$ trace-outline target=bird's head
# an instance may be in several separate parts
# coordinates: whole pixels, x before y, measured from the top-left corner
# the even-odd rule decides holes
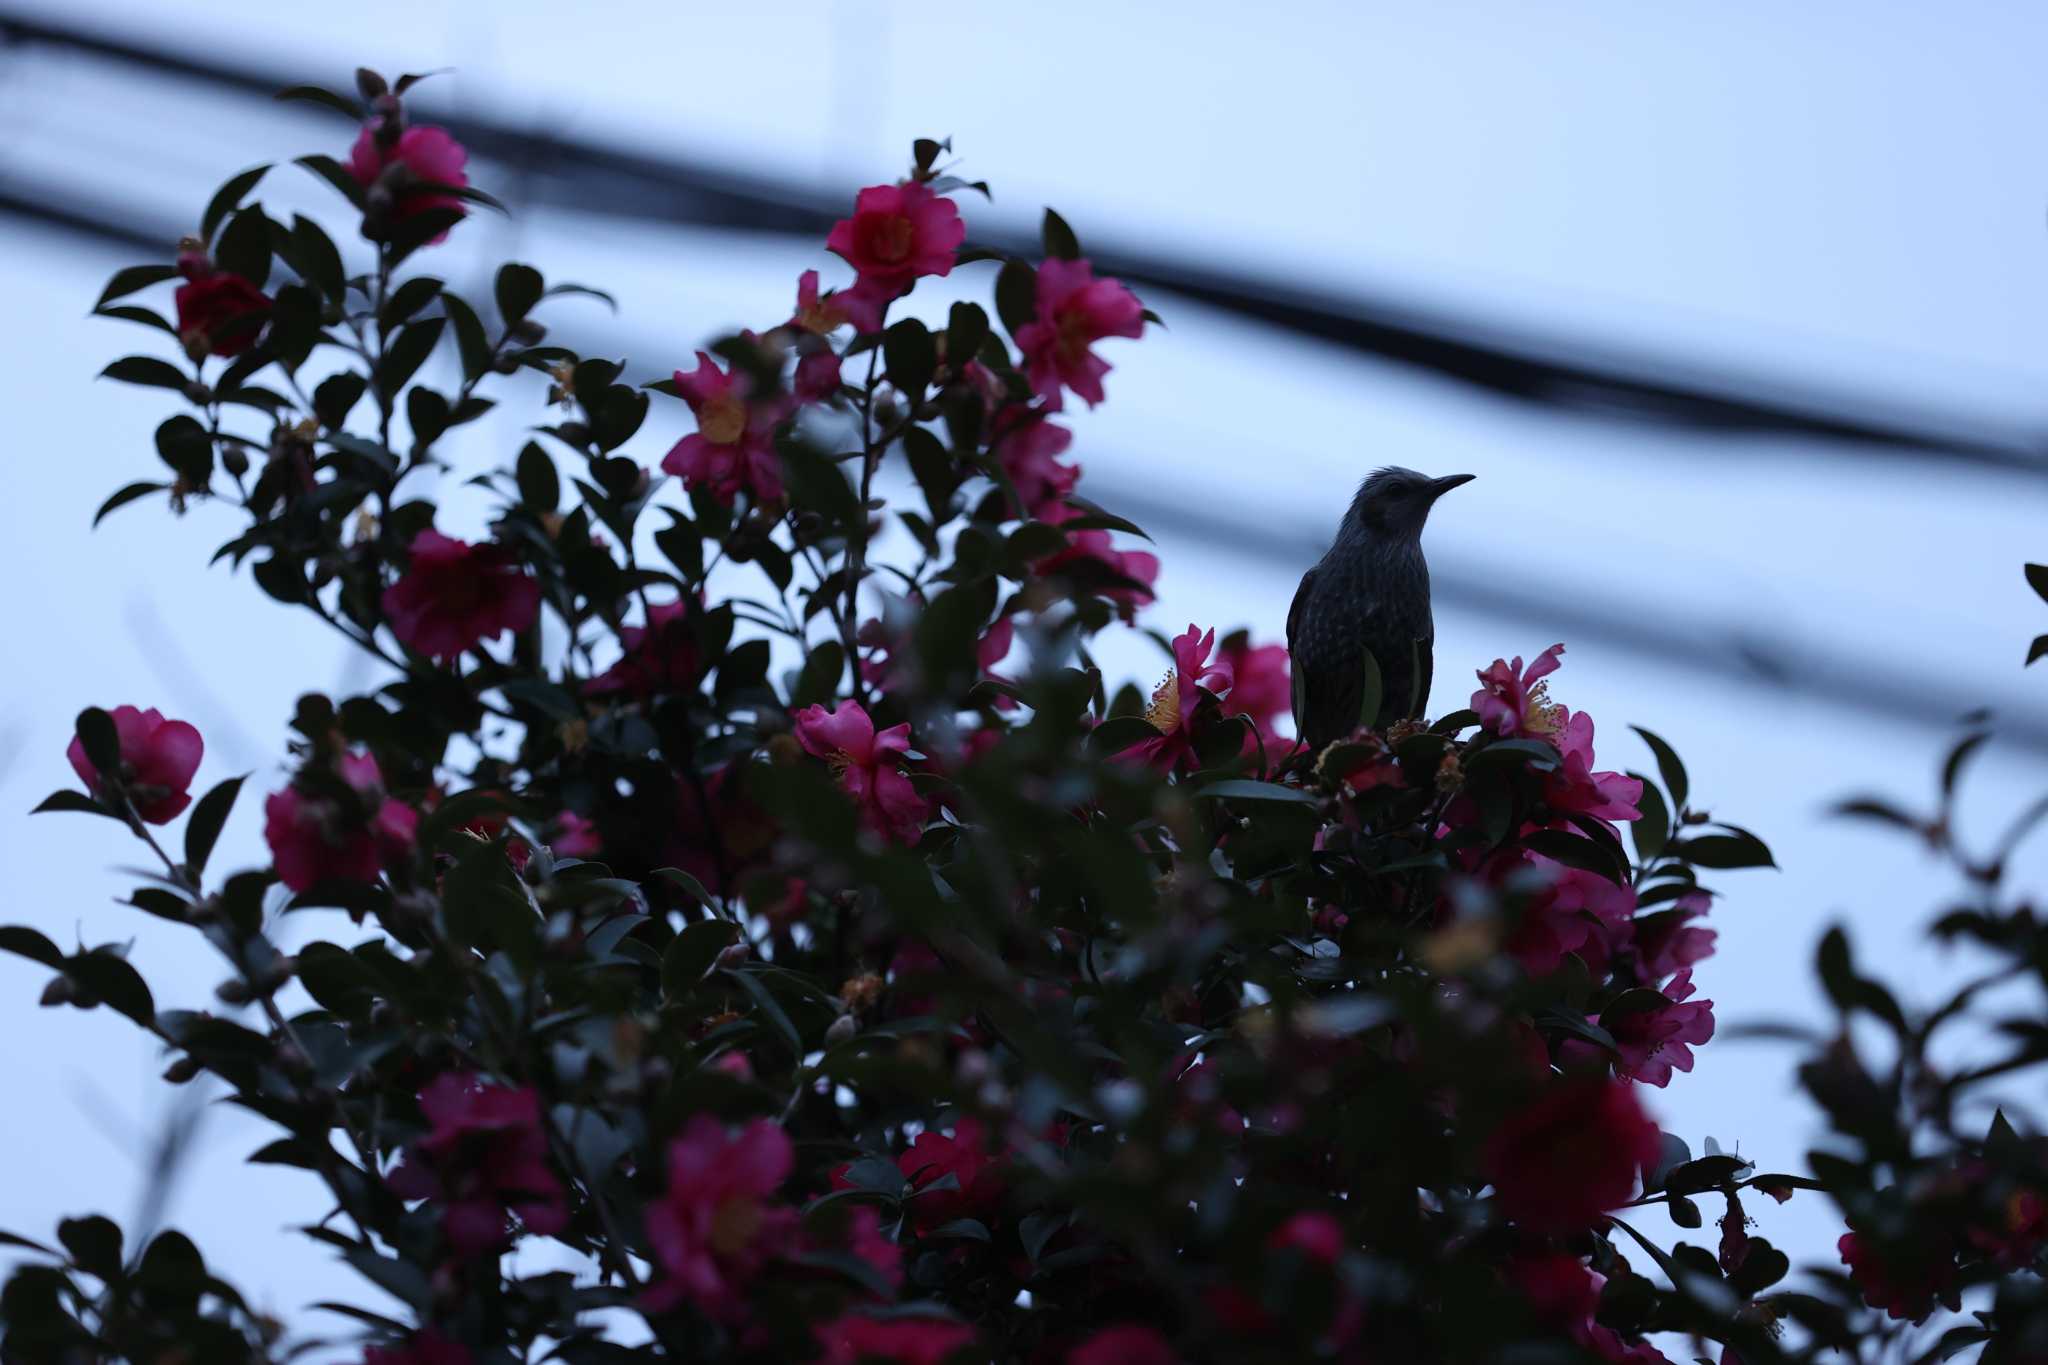
[[[1433,478],[1405,468],[1387,467],[1374,472],[1361,484],[1347,515],[1347,522],[1376,539],[1418,539],[1434,502],[1448,491],[1472,480],[1476,476],[1464,474]]]

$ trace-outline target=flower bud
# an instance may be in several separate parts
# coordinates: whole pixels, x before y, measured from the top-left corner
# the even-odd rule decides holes
[[[255,997],[249,983],[238,977],[223,981],[216,989],[215,994],[225,1005],[240,1005],[248,1003]]]
[[[826,1031],[824,1036],[827,1046],[836,1046],[853,1038],[859,1029],[856,1019],[851,1014],[842,1014],[836,1018]]]
[[[250,463],[246,452],[238,446],[229,445],[221,452],[221,461],[223,466],[232,477],[241,478],[247,473]]]
[[[744,964],[750,956],[751,949],[749,944],[743,941],[728,946],[719,953],[717,959],[717,966],[721,968],[732,969]]]
[[[168,1083],[180,1085],[188,1083],[199,1075],[202,1068],[196,1058],[186,1055],[174,1059],[161,1077]]]
[[[536,345],[544,339],[547,333],[544,325],[530,318],[522,318],[509,329],[512,338],[524,345]]]

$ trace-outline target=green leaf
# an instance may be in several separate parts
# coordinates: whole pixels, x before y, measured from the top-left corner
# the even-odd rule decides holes
[[[706,919],[685,926],[670,944],[662,956],[661,977],[664,996],[672,1001],[684,999],[710,971],[719,954],[738,938],[738,925],[724,919]]]
[[[1951,750],[1944,763],[1941,776],[1941,790],[1944,798],[1952,797],[1961,773],[1966,763],[1990,736],[1989,732],[1980,731],[1962,738]]]
[[[424,1315],[429,1311],[432,1299],[432,1289],[424,1272],[407,1261],[381,1255],[367,1246],[351,1246],[342,1251],[343,1258],[367,1279]]]
[[[100,1215],[63,1219],[58,1226],[58,1238],[78,1267],[104,1281],[113,1281],[122,1273],[122,1231],[112,1220]]]
[[[0,926],[0,950],[21,956],[53,969],[60,968],[64,960],[63,955],[49,939],[37,930],[23,926]]]
[[[116,1011],[147,1028],[155,1023],[153,999],[147,984],[133,965],[113,951],[103,948],[75,955],[65,960],[63,970]]]
[[[2048,633],[2035,638],[2031,644],[2025,662],[2028,667],[2048,653]]]
[[[1674,815],[1684,811],[1689,795],[1688,777],[1684,765],[1669,744],[1656,734],[1638,726],[1632,726],[1653,753],[1671,801]]]
[[[1630,834],[1640,863],[1649,864],[1664,852],[1671,833],[1671,816],[1660,791],[1647,779],[1632,773],[1642,784],[1642,792],[1637,804],[1641,819],[1629,823]]]
[[[1272,801],[1314,806],[1320,804],[1320,797],[1299,788],[1249,779],[1232,778],[1206,784],[1191,793],[1197,798]]]
[[[2033,589],[2044,601],[2048,601],[2048,565],[2029,563],[2024,568],[2026,580]]]
[[[343,263],[337,247],[316,222],[295,214],[290,235],[291,258],[295,268],[329,300],[341,301],[345,294]]]
[[[516,480],[523,506],[538,515],[556,511],[560,498],[560,480],[553,458],[535,442],[528,442],[519,453],[516,468]]]
[[[815,704],[824,704],[833,701],[845,667],[845,650],[838,640],[826,640],[810,652],[798,677],[790,699],[791,708],[799,709]]]
[[[75,724],[75,732],[83,747],[86,756],[103,780],[113,779],[119,774],[121,763],[121,750],[118,732],[111,715],[101,708],[87,707],[78,714]]]
[[[998,315],[1013,338],[1021,328],[1036,320],[1037,310],[1037,278],[1035,270],[1025,262],[1013,260],[1005,263],[997,277],[995,295]]]
[[[364,115],[361,106],[356,102],[334,92],[313,85],[295,85],[278,91],[273,98],[279,101],[312,103],[332,110],[355,122],[361,122]]]
[[[341,430],[349,413],[365,392],[368,382],[366,376],[353,371],[341,371],[327,377],[316,388],[313,395],[314,410],[324,428],[331,430]]]
[[[932,379],[937,363],[936,342],[921,320],[905,319],[891,325],[884,334],[883,351],[889,381],[913,402],[921,400]]]
[[[297,158],[295,163],[318,176],[346,198],[360,211],[366,207],[365,189],[344,166],[333,157],[324,155],[309,155]]]
[[[1777,866],[1767,847],[1755,836],[1742,830],[1731,833],[1703,835],[1676,841],[1667,850],[1671,855],[1700,867],[1722,870]]]
[[[121,816],[84,793],[67,790],[60,790],[52,793],[34,808],[30,813],[81,813],[97,815],[126,821]]]
[[[105,287],[95,306],[95,311],[103,310],[111,301],[133,293],[154,284],[176,278],[177,272],[174,266],[155,264],[126,267],[116,272]]]
[[[382,324],[387,331],[394,329],[408,320],[442,291],[445,282],[437,278],[423,275],[409,278],[390,293],[379,316]]]
[[[170,486],[159,482],[140,481],[126,485],[103,502],[93,517],[92,524],[95,528],[109,514],[120,507],[154,492],[160,491]]]
[[[431,353],[446,325],[446,319],[435,317],[420,320],[406,326],[388,347],[375,377],[379,391],[389,402],[406,385]]]
[[[195,880],[202,873],[245,779],[238,776],[221,782],[208,792],[195,806],[186,826],[185,837],[186,860]]]
[[[137,355],[123,358],[111,363],[102,371],[100,376],[138,385],[160,387],[182,392],[192,380],[189,376],[170,363],[157,358]]]
[[[720,974],[737,982],[752,998],[759,1010],[788,1047],[793,1057],[801,1060],[804,1050],[801,1035],[780,1004],[767,989],[756,972],[726,969]]]
[[[1377,660],[1370,649],[1361,649],[1361,700],[1358,719],[1359,726],[1369,730],[1376,726],[1383,699],[1383,681]]]
[[[232,177],[221,186],[205,208],[201,219],[199,236],[203,242],[211,244],[218,228],[231,211],[238,210],[249,193],[271,168],[268,162],[245,170]]]
[[[1045,210],[1042,225],[1042,239],[1045,256],[1065,260],[1079,259],[1083,253],[1076,236],[1062,217],[1049,207]]]
[[[219,265],[259,288],[266,284],[270,276],[273,251],[272,223],[261,208],[253,206],[236,211],[229,219],[215,247],[215,258]]]
[[[508,326],[524,318],[544,294],[544,281],[540,272],[530,266],[518,263],[505,263],[497,272],[494,289],[496,302],[503,322]]]
[[[978,354],[983,342],[989,336],[990,324],[987,314],[980,306],[969,301],[958,301],[951,306],[946,334],[946,353],[949,367],[957,373],[961,366]]]
[[[656,868],[651,875],[678,887],[701,903],[708,905],[712,903],[713,897],[697,878],[682,869],[673,867]]]
[[[1120,753],[1139,743],[1160,737],[1161,732],[1141,716],[1111,716],[1089,732],[1087,742],[1090,749],[1097,754],[1106,756]]]
[[[490,365],[491,347],[484,328],[474,309],[458,295],[444,292],[441,299],[443,310],[453,327],[466,379],[474,380]]]

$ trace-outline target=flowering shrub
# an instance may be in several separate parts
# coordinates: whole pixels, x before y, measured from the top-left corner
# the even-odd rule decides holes
[[[32,928],[0,928],[0,946],[49,969],[45,1004],[113,1008],[162,1041],[175,1084],[206,1077],[279,1129],[253,1160],[301,1166],[335,1204],[312,1234],[406,1311],[344,1308],[368,1365],[652,1359],[795,1361],[1660,1360],[1721,1344],[1750,1365],[1871,1339],[1882,1308],[1909,1318],[2036,1255],[2045,1229],[2036,1142],[2009,1129],[1919,1178],[1888,1106],[1925,1092],[1871,1080],[1842,1041],[1808,1069],[1812,1085],[1871,1156],[1775,1175],[1658,1130],[1647,1103],[1714,1033],[1706,871],[1769,864],[1760,841],[1693,808],[1680,759],[1647,731],[1658,781],[1598,766],[1592,720],[1549,699],[1562,647],[1480,669],[1469,708],[1293,753],[1284,649],[1190,623],[1151,695],[1103,679],[1089,643],[1143,611],[1160,567],[1130,523],[1082,498],[1063,399],[1103,402],[1113,339],[1139,339],[1151,315],[1047,212],[1042,261],[969,249],[971,191],[922,140],[904,181],[862,189],[825,243],[853,278],[804,272],[789,321],[722,338],[654,384],[549,343],[536,310],[580,289],[512,263],[482,307],[425,269],[482,194],[446,131],[409,122],[401,82],[359,74],[361,99],[294,91],[361,120],[348,160],[308,155],[360,246],[254,203],[261,167],[226,184],[172,265],[122,270],[99,311],[175,334],[186,364],[134,355],[106,371],[182,401],[156,438],[171,478],[127,485],[106,503],[222,504],[239,525],[219,553],[286,609],[313,613],[387,670],[366,694],[299,700],[290,770],[264,778],[267,866],[211,865],[244,779],[215,780],[168,851],[149,829],[181,815],[203,750],[193,727],[129,705],[81,712],[70,758],[82,784],[41,808],[106,816],[148,842],[163,866],[131,904],[204,934],[226,966],[214,1008],[162,1004],[117,942],[68,952]],[[256,1315],[174,1230],[129,1249],[112,1221],[87,1215],[32,1241],[0,1297],[6,1360],[283,1361],[307,1331]],[[1740,1196],[1826,1186],[1848,1211],[1854,1291],[1774,1292],[1788,1259],[1749,1229]],[[502,400],[551,413],[538,436],[493,468],[456,465],[449,438]],[[1651,1203],[1694,1228],[1704,1193],[1726,1200],[1720,1249],[1658,1246],[1624,1212]],[[488,525],[443,528],[425,472],[448,469],[493,491]],[[921,279],[993,275],[994,313],[957,301],[939,325],[910,311]],[[2033,961],[2031,916],[1983,910],[1950,924]],[[654,402],[694,421],[654,470],[629,449]],[[1909,1029],[1895,1005],[1830,948],[1835,999]],[[583,1268],[539,1270],[502,1252],[546,1239]],[[132,299],[180,276],[175,326]],[[323,928],[289,956],[275,942],[282,913]]]

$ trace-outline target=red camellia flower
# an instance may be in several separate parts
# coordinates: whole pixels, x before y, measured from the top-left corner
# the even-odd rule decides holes
[[[558,856],[583,859],[594,858],[602,849],[601,835],[596,825],[573,811],[563,810],[556,817],[554,835],[548,842],[552,852]]]
[[[1615,1330],[1594,1321],[1605,1279],[1570,1255],[1556,1253],[1514,1260],[1507,1268],[1507,1279],[1526,1298],[1532,1315],[1542,1324],[1561,1332],[1601,1360],[1617,1365],[1668,1365],[1667,1357],[1646,1343],[1627,1344]]]
[[[1231,691],[1233,676],[1227,662],[1209,659],[1215,636],[1213,628],[1205,633],[1193,623],[1171,642],[1174,664],[1155,690],[1144,717],[1158,734],[1123,751],[1123,755],[1168,771],[1193,753],[1191,722],[1203,692],[1219,697]]]
[[[1525,667],[1519,655],[1510,662],[1498,659],[1493,664],[1477,673],[1482,687],[1471,696],[1470,707],[1479,715],[1481,725],[1504,738],[1531,737],[1554,740],[1563,727],[1563,708],[1549,701],[1546,677],[1560,667],[1564,645],[1560,643],[1546,650]]]
[[[927,804],[901,768],[901,756],[908,750],[910,727],[906,722],[877,733],[869,715],[857,702],[849,700],[837,703],[830,713],[820,705],[810,706],[795,716],[795,735],[808,754],[827,760],[873,830],[904,843],[915,842],[927,815]]]
[[[1481,685],[1469,701],[1484,727],[1503,737],[1535,738],[1548,742],[1559,751],[1563,765],[1546,779],[1546,800],[1555,810],[1587,814],[1606,820],[1638,820],[1642,782],[1618,773],[1592,771],[1594,727],[1591,717],[1549,700],[1547,677],[1559,668],[1563,644],[1550,647],[1525,667],[1519,655],[1510,662],[1499,659],[1477,674]]]
[[[1918,1246],[1902,1257],[1896,1248],[1889,1255],[1851,1231],[1838,1239],[1838,1252],[1869,1306],[1884,1311],[1893,1319],[1921,1322],[1931,1315],[1937,1303],[1951,1300],[1955,1292],[1956,1265],[1952,1252],[1945,1247]]]
[[[862,284],[895,298],[920,277],[949,275],[966,232],[955,204],[919,182],[868,187],[858,193],[854,214],[834,225],[825,245],[853,266]]]
[[[353,146],[347,166],[351,174],[367,191],[382,182],[393,194],[392,216],[400,221],[430,209],[447,207],[466,214],[462,199],[430,187],[467,187],[466,149],[441,127],[430,125],[407,127],[389,145],[380,137],[382,117],[367,121]],[[438,244],[448,237],[445,230],[431,239],[429,244]]]
[[[1563,760],[1562,767],[1546,776],[1545,800],[1554,810],[1580,813],[1611,821],[1631,821],[1640,819],[1641,780],[1616,772],[1592,772],[1594,723],[1584,712],[1570,713],[1560,706],[1558,710],[1566,716],[1563,732],[1554,738]]]
[[[1620,1014],[1609,1011],[1593,1019],[1613,1036],[1622,1056],[1615,1069],[1623,1077],[1659,1087],[1669,1084],[1674,1069],[1689,1072],[1694,1064],[1690,1046],[1703,1044],[1712,1038],[1715,1025],[1711,1000],[1690,1001],[1694,990],[1689,969],[1681,972],[1659,993],[1671,1003],[1651,1009],[1636,1009]]]
[[[699,1113],[668,1147],[668,1190],[646,1213],[647,1236],[662,1276],[646,1292],[644,1302],[649,1311],[664,1312],[687,1300],[711,1315],[730,1319],[745,1311],[740,1292],[763,1265],[795,1247],[800,1221],[796,1210],[769,1203],[793,1166],[793,1146],[781,1127],[766,1119],[754,1119],[734,1133],[713,1116]]]
[[[467,1257],[494,1252],[506,1245],[506,1213],[515,1213],[527,1230],[544,1236],[560,1232],[569,1220],[564,1190],[547,1162],[547,1141],[540,1125],[539,1098],[532,1089],[490,1085],[474,1074],[445,1073],[428,1084],[418,1098],[432,1131],[409,1149],[386,1183],[402,1198],[441,1200],[443,1233],[458,1254]]]
[[[1711,901],[1708,893],[1696,892],[1681,897],[1669,908],[1638,918],[1633,925],[1633,940],[1641,978],[1652,981],[1660,981],[1711,956],[1717,936],[1716,931],[1689,923],[1710,911]]]
[[[203,756],[204,746],[200,733],[186,721],[167,721],[156,708],[144,710],[125,704],[109,711],[118,736],[121,771],[105,782],[87,755],[82,741],[74,737],[67,750],[68,761],[90,794],[113,801],[115,783],[144,822],[162,825],[180,814],[190,803],[189,787]]]
[[[1483,1170],[1496,1189],[1503,1213],[1532,1231],[1561,1233],[1582,1230],[1630,1198],[1640,1170],[1655,1160],[1661,1147],[1658,1128],[1643,1112],[1630,1085],[1602,1077],[1584,1076],[1556,1082],[1496,1128],[1483,1153]]]
[[[496,543],[472,545],[429,529],[419,532],[410,545],[408,570],[383,592],[381,604],[395,636],[408,647],[439,662],[451,659],[487,638],[531,628],[538,615],[540,584],[521,570],[510,548]]]
[[[1343,1252],[1345,1241],[1342,1225],[1333,1215],[1320,1211],[1303,1211],[1292,1216],[1275,1229],[1268,1239],[1268,1247],[1273,1251],[1297,1250],[1310,1260],[1325,1266],[1334,1264]]]
[[[645,626],[625,626],[619,632],[625,655],[612,667],[584,684],[586,694],[628,693],[642,698],[660,692],[691,688],[699,677],[699,658],[688,602],[650,605]]]
[[[681,439],[664,457],[662,469],[683,479],[688,488],[702,487],[727,505],[744,489],[760,503],[779,499],[783,493],[779,462],[770,440],[776,426],[787,416],[786,405],[754,402],[748,398],[743,376],[721,370],[708,352],[698,351],[698,367],[692,372],[674,371],[673,383],[694,414],[699,429]]]
[[[174,293],[177,332],[188,356],[196,360],[211,355],[234,357],[252,346],[273,308],[272,300],[250,281],[237,274],[216,269],[202,250],[181,251],[176,267],[185,280]]]
[[[432,1329],[427,1329],[416,1334],[405,1343],[397,1346],[366,1348],[363,1365],[473,1365],[475,1358],[468,1348],[451,1341]]]
[[[1017,493],[1024,516],[1043,520],[1045,512],[1061,503],[1074,490],[1082,474],[1081,467],[1060,464],[1057,457],[1066,452],[1074,439],[1071,431],[1046,420],[1033,419],[1002,436],[997,446],[997,454]]]
[[[942,1365],[955,1353],[975,1341],[973,1329],[964,1324],[936,1318],[911,1318],[879,1319],[851,1313],[817,1327],[816,1335],[823,1352],[818,1365],[874,1365],[875,1361],[893,1365]]]
[[[1072,260],[1049,259],[1036,272],[1036,319],[1018,329],[1016,337],[1032,388],[1052,411],[1063,407],[1063,389],[1069,389],[1092,406],[1105,400],[1102,378],[1112,368],[1089,348],[1105,337],[1139,338],[1144,326],[1143,307],[1127,288],[1115,279],[1096,279],[1089,261],[1085,258]]]
[[[386,796],[376,759],[368,754],[342,754],[336,761],[336,773],[350,794],[338,796],[301,781],[267,799],[265,834],[280,882],[293,891],[304,891],[324,881],[374,881],[383,867],[398,865],[413,849],[419,816],[411,806]]]
[[[911,1184],[913,1196],[905,1204],[912,1223],[925,1231],[962,1218],[985,1219],[999,1207],[1006,1187],[1000,1158],[988,1153],[985,1128],[977,1120],[963,1119],[956,1123],[952,1137],[927,1128],[898,1159],[898,1167]],[[956,1178],[959,1188],[920,1193],[948,1176]]]
[[[1540,978],[1558,970],[1567,954],[1576,953],[1590,962],[1605,963],[1608,957],[1607,936],[1625,934],[1636,905],[1635,891],[1597,873],[1567,866],[1544,855],[1518,850],[1489,865],[1489,877],[1498,884],[1520,869],[1529,869],[1544,876],[1548,884],[1530,896],[1504,946],[1529,975]]]
[[[1068,546],[1033,564],[1034,573],[1051,578],[1074,566],[1093,560],[1131,582],[1102,589],[1100,595],[1119,604],[1120,614],[1128,623],[1137,609],[1153,601],[1152,584],[1156,581],[1160,566],[1158,558],[1149,552],[1116,550],[1109,531],[1095,528],[1067,532]],[[1084,515],[1066,504],[1051,504],[1040,509],[1038,519],[1048,525],[1058,525]]]
[[[797,309],[787,326],[823,336],[849,323],[862,334],[881,330],[881,319],[888,296],[871,282],[863,280],[848,289],[829,291],[821,295],[819,288],[820,277],[816,270],[807,270],[799,276]]]
[[[1253,647],[1245,637],[1234,636],[1225,640],[1220,655],[1223,664],[1230,669],[1233,679],[1227,712],[1249,716],[1269,762],[1276,762],[1291,749],[1293,743],[1278,731],[1278,723],[1292,715],[1292,677],[1288,651],[1284,645],[1274,644]],[[1256,745],[1247,740],[1246,753],[1256,752]]]
[[[1066,1365],[1178,1365],[1180,1358],[1164,1335],[1150,1326],[1132,1323],[1106,1328],[1096,1333],[1069,1352]]]

